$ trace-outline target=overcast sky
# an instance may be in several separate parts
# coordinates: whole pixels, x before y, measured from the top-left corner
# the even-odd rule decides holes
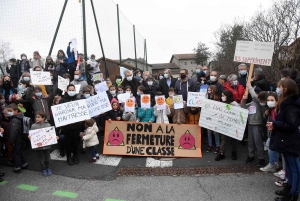
[[[97,17],[106,58],[119,59],[116,4],[119,4],[120,14],[120,20],[122,52],[122,58],[134,57],[133,34],[132,25],[135,24],[137,32],[137,57],[143,57],[143,42],[145,37],[147,41],[148,63],[165,63],[169,62],[172,54],[192,53],[198,42],[201,41],[205,43],[214,51],[214,32],[218,30],[222,24],[231,23],[237,18],[249,18],[259,7],[268,8],[271,4],[270,0],[259,1],[257,0],[248,1],[234,0],[211,0],[207,1],[193,0],[115,0],[94,0]],[[0,13],[0,39],[11,43],[11,47],[17,59],[22,52],[26,53],[30,59],[34,50],[38,50],[43,57],[47,56],[49,51],[55,30],[64,2],[64,0],[57,0],[53,1],[45,0],[1,0]],[[82,14],[81,5],[77,0],[69,0],[53,50],[51,55],[55,56],[60,48],[66,51],[68,43],[72,38],[77,38],[79,52],[83,52],[82,27],[82,23],[81,18]],[[97,58],[102,56],[91,8],[90,1],[86,0],[87,26],[87,41],[88,55],[95,53]]]

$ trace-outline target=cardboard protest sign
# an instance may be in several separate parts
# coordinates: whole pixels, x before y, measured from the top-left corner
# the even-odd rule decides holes
[[[31,69],[30,73],[31,79],[32,84],[35,85],[52,85],[51,77],[50,76],[50,72],[36,71],[32,71]]]
[[[120,155],[143,156],[147,157],[150,156],[175,157],[202,157],[201,148],[201,130],[199,126],[195,125],[191,125],[183,126],[175,124],[143,123],[139,123],[119,121],[113,121],[109,124],[106,120],[104,144],[103,154]]]
[[[156,96],[155,98],[157,110],[162,110],[166,109],[165,96],[164,95],[162,96]]]
[[[56,128],[57,127],[59,127],[77,122],[83,121],[91,118],[89,114],[89,111],[85,99],[81,99],[83,100],[74,101],[61,104],[53,106],[51,106],[51,108],[53,115]]]
[[[89,112],[90,116],[93,117],[105,112],[106,112],[113,109],[112,108],[108,97],[106,93],[104,92],[99,94],[98,94],[87,99],[86,100],[85,98],[86,102]]]
[[[236,44],[235,54],[234,57],[234,61],[239,62],[255,64],[268,66],[272,66],[271,65],[274,49],[274,42],[266,42],[246,41],[240,41],[238,40]]]
[[[201,93],[197,92],[188,92],[187,102],[187,106],[190,107],[202,107],[203,101],[205,100],[203,100],[204,98]]]
[[[128,98],[125,103],[125,109],[124,107],[125,112],[134,112],[135,110],[135,99],[131,98]]]
[[[244,132],[247,122],[248,114],[248,110],[235,106],[211,100],[206,99],[203,104],[200,117],[199,124],[200,126],[217,132],[236,139],[241,140],[243,139]]]
[[[127,99],[131,98],[130,97],[130,93],[124,93],[122,94],[118,94],[117,96],[119,103],[125,103]]]
[[[79,94],[81,86],[80,84],[78,85],[74,85],[75,87],[76,94]]]
[[[102,81],[103,79],[103,73],[95,73],[97,74],[93,74],[93,81],[97,81],[98,80]]]
[[[67,87],[69,84],[69,80],[65,79],[62,77],[58,75],[58,88],[63,91],[67,89]]]
[[[151,96],[148,94],[144,94],[142,95],[141,96],[141,108],[150,108],[151,106]]]
[[[180,109],[184,107],[183,103],[183,99],[182,95],[177,95],[173,97],[174,109]]]
[[[33,130],[30,130],[29,132],[29,136],[31,136],[31,140],[30,138],[32,149],[33,149],[41,147],[48,146],[53,144],[57,144],[56,134],[55,131],[55,127],[49,127],[45,128]]]
[[[102,82],[100,83],[95,85],[95,89],[97,93],[106,92],[108,89],[106,82]]]

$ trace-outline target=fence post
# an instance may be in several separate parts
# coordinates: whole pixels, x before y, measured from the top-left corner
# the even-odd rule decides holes
[[[135,55],[135,59],[136,71],[138,68],[137,63],[137,59],[136,46],[136,42],[135,29],[135,25],[133,25],[133,29],[134,39],[134,45]]]
[[[122,62],[121,48],[121,44],[120,31],[120,27],[119,12],[119,6],[117,3],[117,15],[118,29],[118,33],[119,47],[119,53],[120,67]]]

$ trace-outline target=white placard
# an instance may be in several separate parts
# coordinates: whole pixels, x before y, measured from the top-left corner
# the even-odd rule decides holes
[[[125,79],[125,75],[124,71],[129,69],[127,69],[127,68],[119,66],[120,70],[120,74],[122,78],[123,81]],[[132,71],[131,70],[131,72],[132,72]]]
[[[81,86],[80,84],[78,85],[74,85],[75,87],[76,94],[79,94]]]
[[[199,122],[199,126],[206,128],[236,139],[241,140],[243,139],[244,132],[247,122],[248,114],[248,110],[238,107],[212,100],[206,99],[203,104],[202,108]]]
[[[32,149],[38,148],[51,145],[53,144],[57,144],[56,134],[55,129],[55,127],[49,127],[45,128],[32,130],[29,131],[29,136],[31,136],[31,140],[30,138]]]
[[[50,74],[50,72],[36,71],[30,71],[31,81],[33,85],[52,85]]]
[[[117,96],[119,103],[125,103],[127,99],[131,98],[130,97],[130,93],[124,93],[122,94],[118,94]]]
[[[239,62],[254,64],[269,66],[271,66],[272,59],[274,50],[274,42],[265,42],[245,41],[237,41],[236,46],[234,58],[234,61]]]
[[[124,110],[126,112],[134,112],[135,110],[135,99],[134,98],[130,98],[126,100]]]
[[[205,98],[203,96],[200,92],[188,92],[187,102],[187,106],[190,107],[202,107],[203,102]]]
[[[84,99],[86,100],[86,102],[89,112],[90,116],[93,117],[101,114],[102,113],[112,110],[112,108],[108,97],[106,93],[104,92],[90,97],[88,99]]]
[[[173,97],[174,109],[179,109],[184,108],[183,102],[183,98],[182,95],[177,95]]]
[[[97,81],[98,80],[102,81],[103,79],[103,73],[97,73],[93,74],[93,81]]]
[[[145,94],[141,95],[141,101],[140,99],[141,103],[141,108],[150,108],[151,106],[151,96],[148,94]]]
[[[56,128],[57,127],[59,127],[77,122],[83,121],[91,118],[89,114],[89,112],[88,108],[86,104],[86,99],[81,99],[83,100],[74,101],[61,104],[53,106],[51,106],[51,108],[53,115]]]
[[[95,85],[95,89],[97,93],[106,92],[108,89],[106,82],[102,82],[100,83]]]
[[[161,96],[157,96],[155,97],[156,105],[157,110],[162,110],[166,109],[165,96],[163,95]]]
[[[78,39],[75,38],[71,39],[70,43],[71,42],[70,46],[70,50],[71,52],[73,47],[74,49],[74,56],[75,58],[73,59],[77,60],[78,57],[77,52],[78,52],[77,45],[77,40]]]
[[[65,79],[62,77],[58,75],[58,88],[63,91],[67,89],[67,87],[69,84],[69,80]]]

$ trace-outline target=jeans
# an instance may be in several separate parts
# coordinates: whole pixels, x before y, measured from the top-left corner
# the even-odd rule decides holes
[[[15,168],[19,168],[22,166],[20,165],[25,165],[26,163],[25,159],[22,153],[22,144],[14,144],[13,149],[13,159],[15,167]]]
[[[208,129],[207,131],[208,139],[208,143],[211,148],[212,146],[212,134],[214,134],[214,136],[216,147],[220,147],[219,135],[220,134],[216,132]]]
[[[275,151],[268,149],[269,161],[270,164],[273,165],[278,162],[279,158],[279,153]],[[270,142],[270,138],[268,138],[266,142],[266,146],[269,147]]]
[[[94,158],[95,159],[97,154],[98,154],[96,147],[97,146],[91,146],[90,148],[92,156],[92,158]]]
[[[283,155],[285,160],[286,166],[286,173],[288,180],[288,184],[292,187],[290,193],[293,195],[298,195],[300,191],[300,165],[299,158],[300,157],[287,154],[284,153]]]

